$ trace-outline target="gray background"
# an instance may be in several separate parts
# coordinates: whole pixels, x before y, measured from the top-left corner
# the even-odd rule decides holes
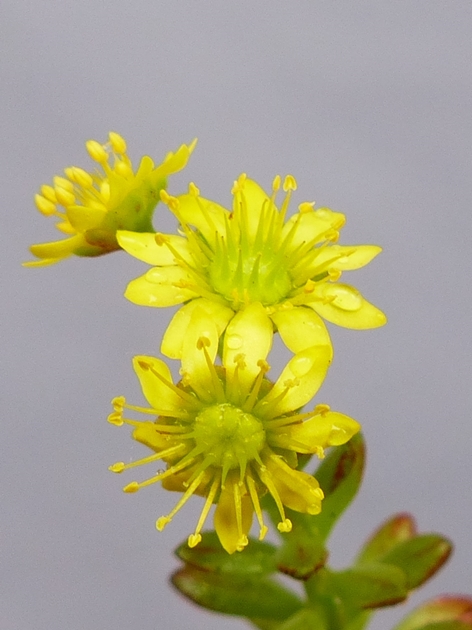
[[[448,567],[402,609],[440,592],[472,592],[471,499],[470,329],[471,133],[471,52],[472,4],[468,1],[279,2],[47,1],[2,1],[0,16],[2,230],[2,459],[0,628],[7,630],[127,630],[244,628],[245,623],[194,609],[169,588],[166,577],[177,564],[170,552],[191,530],[202,504],[193,500],[161,535],[154,531],[154,520],[173,506],[176,496],[157,487],[126,497],[120,487],[134,476],[116,477],[107,471],[108,463],[142,454],[126,431],[106,424],[110,398],[121,393],[140,405],[142,399],[129,361],[135,353],[155,354],[171,312],[134,307],[122,298],[123,288],[146,267],[122,253],[94,260],[71,259],[48,269],[22,269],[28,244],[56,239],[53,223],[37,214],[31,197],[67,165],[91,166],[82,144],[88,137],[104,141],[110,129],[124,134],[134,159],[147,152],[156,159],[197,135],[200,142],[186,171],[172,179],[170,190],[177,192],[193,179],[207,195],[227,204],[233,179],[243,170],[267,187],[276,173],[293,173],[299,181],[296,203],[312,199],[348,214],[342,243],[381,243],[385,252],[366,269],[352,274],[352,282],[389,315],[388,327],[367,333],[332,328],[336,353],[334,365],[317,399],[362,421],[368,441],[369,461],[363,490],[332,538],[332,561],[337,568],[346,565],[368,533],[393,511],[413,511],[422,531],[440,531],[455,540],[456,554]],[[371,628],[389,628],[403,613],[401,608],[380,613]]]

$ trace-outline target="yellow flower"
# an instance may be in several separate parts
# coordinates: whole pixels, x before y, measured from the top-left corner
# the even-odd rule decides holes
[[[178,219],[183,229],[182,236],[123,231],[118,233],[118,240],[123,249],[137,258],[156,266],[128,285],[125,296],[135,304],[158,307],[185,304],[174,316],[163,339],[161,351],[169,357],[180,358],[188,324],[193,311],[198,306],[218,325],[220,335],[226,329],[225,346],[235,349],[240,342],[239,351],[246,352],[256,328],[263,327],[277,330],[286,346],[295,354],[315,345],[332,345],[323,318],[338,325],[356,329],[374,328],[386,323],[385,314],[368,302],[352,286],[338,282],[342,272],[367,265],[382,249],[375,245],[341,246],[336,244],[345,216],[326,208],[314,209],[314,203],[306,202],[300,205],[296,214],[286,221],[286,214],[292,192],[297,187],[293,176],[286,177],[282,187],[286,194],[279,211],[274,202],[281,183],[279,175],[274,179],[272,196],[267,195],[258,184],[243,174],[235,183],[232,191],[234,198],[232,213],[214,202],[201,197],[195,185],[190,184],[189,193],[174,198],[162,190],[161,197]],[[244,329],[239,316],[249,304],[260,304],[259,322],[252,322]]]
[[[44,216],[53,216],[59,220],[56,224],[57,229],[71,237],[60,241],[31,245],[30,250],[40,261],[27,262],[24,266],[42,266],[55,263],[73,254],[80,256],[97,256],[121,249],[115,237],[117,229],[126,229],[138,232],[148,232],[153,230],[151,220],[154,209],[159,200],[159,193],[166,185],[166,177],[182,169],[186,164],[196,142],[181,146],[176,153],[169,153],[157,168],[149,156],[143,156],[136,173],[126,152],[126,141],[118,133],[110,132],[108,142],[103,145],[94,140],[86,141],[86,148],[91,158],[100,166],[90,173],[78,167],[65,168],[65,177],[55,176],[52,185],[42,185],[40,194],[35,195],[36,206]],[[113,164],[108,163],[113,154]]]
[[[220,365],[214,364],[218,346],[218,332],[216,324],[210,321],[202,309],[196,308],[192,314],[182,356],[182,380],[175,386],[167,364],[156,358],[141,355],[134,358],[134,367],[150,409],[128,405],[122,396],[113,400],[114,412],[108,417],[111,423],[119,426],[125,423],[134,427],[133,438],[149,447],[155,453],[132,463],[117,462],[109,468],[118,474],[133,467],[164,460],[167,468],[140,482],[133,481],[124,487],[124,492],[133,492],[161,480],[164,488],[184,493],[172,511],[156,520],[157,529],[161,531],[194,493],[206,498],[195,529],[187,541],[192,548],[201,540],[201,532],[211,507],[215,503],[214,525],[222,545],[229,554],[246,547],[254,512],[259,523],[261,540],[267,532],[259,499],[268,492],[277,506],[280,516],[279,531],[288,532],[292,527],[284,508],[315,515],[320,512],[323,494],[316,479],[303,471],[296,470],[298,453],[323,455],[324,447],[346,443],[361,428],[356,421],[321,404],[306,414],[299,411],[314,395],[324,379],[330,360],[328,346],[313,346],[291,359],[274,385],[266,377],[269,333],[253,339],[251,354],[226,352]],[[140,421],[122,417],[125,409],[157,416],[156,421]],[[245,308],[246,316],[257,318],[262,308],[258,302]]]

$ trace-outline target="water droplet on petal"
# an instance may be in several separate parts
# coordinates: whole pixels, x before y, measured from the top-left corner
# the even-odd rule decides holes
[[[234,350],[240,349],[243,343],[243,340],[241,336],[237,334],[234,334],[232,335],[227,336],[226,340],[226,344],[229,349]]]
[[[347,311],[357,311],[362,307],[363,301],[362,295],[355,289],[349,286],[340,284],[338,284],[331,286],[327,285],[326,295],[334,297],[332,304],[338,308]]]
[[[290,368],[293,373],[297,377],[302,377],[308,373],[312,369],[313,365],[313,359],[309,357],[295,357],[290,364]]]

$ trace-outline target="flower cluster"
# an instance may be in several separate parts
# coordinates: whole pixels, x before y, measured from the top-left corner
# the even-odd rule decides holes
[[[287,216],[291,197],[297,186],[294,176],[275,177],[270,195],[244,174],[234,182],[232,210],[202,196],[193,182],[185,195],[170,196],[165,189],[167,176],[185,167],[196,141],[169,154],[157,168],[147,155],[134,172],[123,137],[111,132],[108,143],[86,142],[87,151],[100,168],[91,174],[77,167],[65,168],[65,177],[55,177],[53,186],[43,186],[35,204],[44,215],[58,218],[57,228],[70,237],[62,241],[33,245],[30,250],[39,260],[27,266],[52,264],[69,256],[95,256],[122,249],[153,267],[128,285],[125,296],[138,305],[161,307],[180,305],[163,337],[160,351],[169,358],[181,360],[181,380],[174,384],[169,366],[157,357],[136,356],[133,364],[149,407],[129,406],[123,397],[114,398],[110,423],[133,426],[133,438],[150,448],[154,453],[132,463],[116,462],[109,469],[116,473],[161,460],[166,467],[143,481],[128,483],[123,490],[131,493],[161,480],[163,487],[183,493],[172,511],[156,521],[161,531],[193,494],[206,498],[199,519],[187,542],[191,548],[197,545],[211,507],[215,503],[214,526],[224,549],[229,553],[245,549],[254,514],[259,524],[260,540],[267,531],[260,499],[268,494],[280,515],[278,530],[288,533],[293,527],[285,509],[316,516],[321,511],[323,492],[314,476],[299,468],[299,455],[324,455],[324,448],[345,444],[361,427],[356,421],[321,404],[310,411],[301,411],[321,387],[334,354],[325,321],[358,330],[384,325],[386,317],[351,285],[339,282],[342,273],[365,266],[382,250],[374,245],[343,246],[337,244],[345,216],[305,201],[292,216]],[[293,355],[274,383],[266,377],[273,336],[276,332]],[[159,199],[175,215],[181,228],[177,234],[155,233],[150,218]],[[125,410],[154,416],[152,421],[124,417]],[[281,187],[286,195],[278,206],[275,201]]]
[[[157,168],[149,155],[142,158],[138,169],[134,172],[131,161],[126,152],[127,148],[125,140],[118,133],[110,132],[108,142],[103,145],[94,140],[86,141],[86,148],[91,158],[98,164],[98,168],[90,173],[76,166],[64,169],[65,176],[54,176],[53,185],[43,185],[35,198],[36,207],[45,216],[52,216],[57,219],[56,228],[70,237],[58,241],[33,245],[29,251],[40,260],[26,263],[25,266],[43,266],[55,263],[74,254],[80,256],[97,256],[121,249],[115,236],[118,229],[124,229],[148,233],[152,228],[151,220],[154,209],[159,200],[160,191],[166,187],[166,177],[184,168],[196,143],[181,146],[176,153],[169,153]]]
[[[274,179],[270,196],[254,181],[241,174],[233,187],[233,207],[231,211],[201,196],[196,186],[192,183],[187,194],[172,198],[163,190],[160,196],[181,223],[183,236],[123,231],[118,232],[118,242],[128,253],[155,267],[128,285],[125,296],[136,304],[157,307],[184,304],[174,316],[163,338],[161,352],[172,358],[181,358],[183,341],[193,311],[197,306],[206,312],[209,319],[216,321],[221,335],[226,329],[225,350],[233,348],[237,341],[251,345],[251,332],[242,326],[239,316],[249,304],[260,303],[259,322],[251,328],[277,330],[286,346],[295,354],[315,345],[332,345],[323,319],[355,330],[382,326],[387,320],[382,312],[364,299],[354,287],[338,282],[343,271],[357,269],[369,263],[382,249],[372,245],[350,246],[337,245],[340,230],[345,221],[344,215],[326,208],[315,209],[312,202],[303,202],[294,215],[286,219],[289,202],[297,183],[292,176],[287,176],[282,184],[286,195],[279,209],[274,201],[282,183],[279,176]]]
[[[215,324],[209,324],[203,309],[194,309],[182,358],[182,380],[174,386],[168,366],[162,360],[145,356],[134,357],[134,368],[151,409],[127,405],[123,397],[113,400],[114,412],[108,417],[111,423],[119,425],[125,423],[134,427],[133,438],[152,449],[155,454],[130,463],[116,462],[109,469],[118,473],[136,466],[162,460],[168,465],[166,469],[141,482],[133,481],[123,488],[125,492],[133,492],[160,480],[166,489],[184,492],[171,513],[156,520],[160,531],[193,494],[205,496],[206,500],[194,532],[187,541],[192,548],[201,540],[201,530],[213,502],[217,503],[214,518],[215,529],[225,550],[231,553],[246,546],[254,512],[259,523],[261,540],[267,531],[259,500],[266,492],[270,494],[280,514],[279,532],[291,531],[291,522],[286,516],[284,506],[303,513],[316,514],[320,512],[323,493],[314,477],[297,469],[298,454],[315,454],[323,458],[323,448],[347,442],[361,428],[355,420],[319,404],[313,411],[302,413],[296,411],[311,399],[323,381],[330,362],[329,349],[325,346],[314,346],[292,358],[273,385],[265,376],[269,368],[266,361],[267,345],[254,339],[254,353],[248,362],[243,354],[226,355],[221,366],[215,365],[218,345],[218,332]],[[122,417],[125,409],[156,415],[156,421],[139,421]],[[258,305],[249,305],[245,311],[248,318],[257,315]]]

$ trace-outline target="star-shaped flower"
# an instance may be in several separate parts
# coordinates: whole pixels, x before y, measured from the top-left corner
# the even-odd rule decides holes
[[[272,196],[267,195],[256,182],[241,174],[232,191],[234,198],[232,212],[202,197],[194,184],[190,185],[188,194],[172,197],[162,190],[161,197],[182,225],[182,235],[118,232],[118,241],[124,250],[155,267],[128,285],[125,296],[138,305],[161,307],[183,304],[174,317],[164,336],[161,351],[171,358],[180,358],[190,319],[195,308],[203,309],[216,324],[220,335],[226,330],[224,341],[225,348],[247,353],[259,329],[277,330],[286,346],[296,354],[314,345],[332,345],[323,319],[348,328],[361,329],[378,327],[386,322],[385,314],[368,302],[352,286],[338,282],[342,272],[367,265],[382,249],[373,245],[347,246],[336,245],[340,229],[345,221],[344,215],[326,208],[315,209],[312,202],[301,203],[296,214],[286,220],[289,202],[296,183],[292,176],[286,177],[282,187],[286,194],[279,210],[274,202],[281,183],[280,176],[274,179]],[[244,316],[245,309],[252,304],[259,304],[257,320],[249,321]]]
[[[330,351],[326,345],[310,347],[290,360],[274,385],[264,376],[269,368],[266,362],[272,331],[268,330],[253,340],[251,352],[246,355],[227,349],[221,365],[215,365],[219,337],[217,325],[209,319],[202,308],[194,308],[183,344],[181,379],[175,386],[168,366],[159,359],[146,356],[134,357],[134,367],[150,409],[128,405],[122,396],[113,400],[114,410],[108,420],[115,425],[129,424],[134,427],[133,438],[149,447],[154,453],[131,463],[117,462],[109,468],[117,474],[134,467],[162,460],[167,467],[142,482],[133,481],[123,488],[125,492],[133,492],[161,480],[164,488],[184,493],[173,510],[156,521],[157,529],[161,531],[193,494],[204,497],[205,501],[194,532],[189,536],[188,543],[193,548],[201,539],[201,531],[212,505],[216,503],[214,524],[221,543],[229,554],[246,547],[254,513],[259,523],[261,540],[267,532],[259,498],[269,492],[280,514],[279,531],[290,532],[292,525],[285,512],[286,507],[303,513],[316,514],[320,512],[323,494],[315,477],[297,469],[297,454],[316,454],[322,458],[324,447],[346,443],[361,428],[356,421],[321,404],[310,412],[301,413],[299,409],[310,400],[323,382],[330,360]],[[140,421],[122,417],[125,409],[157,416],[154,421]],[[245,317],[257,319],[265,309],[256,301],[243,310]]]
[[[123,229],[146,233],[153,229],[151,219],[161,191],[166,186],[167,176],[180,170],[185,166],[195,145],[195,140],[190,146],[182,145],[175,153],[169,153],[161,164],[156,167],[150,156],[143,156],[136,173],[126,152],[126,141],[118,133],[110,132],[108,142],[103,145],[92,139],[85,143],[90,156],[100,167],[90,173],[76,166],[65,169],[65,177],[55,176],[53,186],[43,185],[35,198],[36,206],[43,215],[57,218],[56,228],[70,237],[53,242],[32,245],[29,251],[40,260],[25,263],[25,266],[42,266],[55,263],[74,254],[80,256],[97,256],[121,249],[116,238],[116,230]],[[114,161],[110,165],[111,155]]]

